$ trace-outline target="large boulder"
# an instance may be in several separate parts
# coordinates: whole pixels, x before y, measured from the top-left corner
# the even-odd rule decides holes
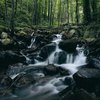
[[[45,60],[46,60],[51,53],[56,49],[56,44],[52,43],[53,44],[49,44],[41,48],[39,55],[41,57]]]
[[[68,53],[72,53],[76,51],[76,48],[77,44],[83,45],[82,44],[84,43],[82,41],[75,39],[68,39],[68,40],[60,42],[59,44],[59,48],[67,52]]]
[[[100,70],[99,69],[87,68],[83,68],[81,69],[73,75],[73,77],[76,83],[76,86],[80,88],[83,88],[89,91],[95,91],[95,87],[99,84],[100,84]]]
[[[3,95],[10,94],[12,91],[13,90],[11,86],[12,84],[12,79],[8,76],[4,75],[0,75],[0,95]]]

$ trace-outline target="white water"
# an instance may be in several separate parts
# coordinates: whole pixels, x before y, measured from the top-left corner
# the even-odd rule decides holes
[[[59,52],[63,51],[59,48],[58,44],[59,46],[59,44],[62,40],[61,37],[62,39],[62,35],[58,34],[56,36],[57,38],[52,41],[52,42],[56,43],[56,47],[55,51],[51,53],[51,54],[47,59],[46,61],[42,62],[38,62],[34,65],[42,65],[55,64],[57,66],[59,66],[65,69],[70,71],[72,74],[72,75],[78,70],[79,66],[85,65],[86,63],[86,57],[84,53],[84,49],[85,49],[83,46],[81,47],[80,48],[78,44],[76,48],[77,54],[75,57],[74,54],[67,54],[66,61],[66,63],[59,65],[57,63],[58,58],[59,54]]]
[[[57,38],[51,42],[57,43],[56,44],[56,48],[54,52],[52,53],[51,54],[47,59],[46,61],[42,62],[38,62],[34,65],[36,66],[37,64],[37,66],[42,65],[42,66],[44,65],[53,64],[57,66],[59,66],[65,69],[65,70],[69,70],[71,74],[72,75],[67,76],[69,77],[73,77],[71,76],[76,72],[77,72],[79,67],[86,64],[86,56],[84,54],[84,47],[79,47],[79,46],[78,44],[76,48],[77,52],[77,55],[75,56],[72,54],[67,54],[66,61],[66,63],[64,64],[59,65],[57,64],[58,56],[57,54],[63,50],[59,49],[58,45],[60,41],[62,41],[61,37],[62,37],[61,35],[57,35]],[[60,91],[67,87],[67,86],[64,85],[61,80],[64,80],[65,76],[64,77],[54,78],[53,78],[49,81],[44,84],[46,85],[42,85],[41,87],[41,85],[37,87],[36,91],[37,90],[38,91],[33,92],[36,93],[33,95],[37,96],[35,95],[39,94],[43,96],[45,95],[42,95],[48,92],[48,93],[47,97],[49,95],[50,97],[50,95],[59,93]],[[58,84],[58,86],[54,85],[57,84]],[[56,57],[55,55],[56,53]]]
[[[47,61],[42,62],[36,61],[36,63],[34,64],[30,64],[29,67],[40,66],[44,66],[49,64],[53,64],[57,66],[59,66],[65,69],[65,70],[69,70],[71,73],[71,75],[66,77],[71,77],[74,73],[78,71],[78,69],[81,65],[85,65],[86,63],[86,56],[84,54],[84,47],[79,47],[79,46],[78,44],[76,48],[77,52],[77,55],[75,56],[72,54],[67,54],[66,61],[66,63],[62,64],[58,65],[60,64],[57,64],[58,56],[59,56],[59,52],[63,51],[61,49],[60,50],[58,45],[61,40],[62,42],[62,35],[57,35],[59,34],[55,35],[58,37],[52,41],[52,42],[56,43],[56,47],[55,51],[51,53],[51,55],[45,60]],[[38,82],[40,83],[35,84],[35,86],[32,86],[28,88],[27,89],[20,92],[17,92],[17,94],[16,100],[18,100],[18,98],[19,94],[18,93],[19,93],[23,95],[23,96],[20,97],[24,98],[24,96],[26,96],[25,100],[33,100],[34,97],[34,100],[47,100],[48,98],[49,97],[60,92],[62,90],[66,88],[67,86],[63,84],[64,79],[66,76],[63,77],[53,77],[49,79],[45,82],[45,80],[42,82]],[[34,39],[29,47],[32,47],[34,41],[35,41]],[[24,55],[27,59],[28,60],[29,60],[25,55]],[[43,73],[43,77],[45,77],[44,75]]]
[[[62,35],[57,34],[56,36],[57,38],[52,41],[52,42],[56,43],[56,50],[47,58],[46,62],[48,62],[48,64],[53,64],[57,62],[58,55],[55,56],[56,53],[60,54],[58,53],[63,50],[59,49],[59,45],[58,47],[60,41],[61,42],[62,41],[61,37],[62,39]]]

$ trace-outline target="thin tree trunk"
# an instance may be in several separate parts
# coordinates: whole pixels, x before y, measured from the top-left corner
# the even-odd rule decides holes
[[[48,23],[50,19],[50,0],[48,0]]]
[[[67,23],[69,23],[69,0],[67,0]]]
[[[12,0],[12,7],[11,20],[11,26],[10,24],[11,28],[11,33],[13,36],[14,32],[14,16],[15,18],[14,12],[14,8],[15,4],[14,6],[14,0]]]
[[[53,4],[52,6],[52,0],[50,2],[51,6],[50,4],[50,27],[52,24],[52,8]]]
[[[97,20],[97,0],[92,0],[92,4],[91,2],[92,8],[92,20],[95,21]]]
[[[78,1],[79,0],[76,0],[76,22],[78,25],[79,21],[79,10],[78,7],[79,9]]]
[[[60,25],[61,17],[61,0],[59,2],[58,14],[58,27]]]
[[[7,12],[8,14],[7,7],[7,0],[5,0],[5,22],[7,26],[7,14],[8,16]]]

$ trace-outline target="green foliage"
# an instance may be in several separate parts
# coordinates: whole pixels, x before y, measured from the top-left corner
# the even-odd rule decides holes
[[[68,23],[77,23],[76,12],[77,12],[78,16],[77,14],[78,19],[78,23],[83,23],[84,19],[83,20],[84,14],[83,9],[84,4],[83,0],[77,0],[78,1],[78,5],[76,4],[76,0],[18,0],[14,0],[14,26],[17,27],[21,27],[34,26],[34,25],[43,27],[44,26],[55,26]],[[9,29],[11,25],[12,13],[12,0],[0,0],[0,24],[3,26],[0,26],[0,27],[5,26],[7,26]],[[89,0],[90,2],[90,8],[91,18],[94,20],[92,21],[100,22],[100,4],[99,0]],[[5,1],[7,1],[6,5],[5,6]],[[76,5],[78,6],[76,9]],[[95,14],[95,19],[94,17]],[[87,0],[84,0],[85,1]]]

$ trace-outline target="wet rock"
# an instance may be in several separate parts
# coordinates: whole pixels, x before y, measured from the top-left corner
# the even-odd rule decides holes
[[[64,81],[65,84],[68,85],[72,85],[74,82],[72,78],[70,77],[66,77]]]
[[[3,66],[7,66],[11,64],[14,64],[20,62],[24,62],[26,59],[22,56],[17,54],[12,51],[4,51],[0,52],[0,62],[1,68]]]
[[[73,77],[76,83],[76,86],[80,88],[83,88],[91,92],[91,91],[95,91],[95,89],[96,85],[100,84],[100,70],[99,69],[87,68],[83,68],[81,69],[73,75]]]
[[[94,96],[83,89],[79,89],[79,90],[72,91],[72,90],[69,91],[63,95],[60,99],[61,100],[96,100],[94,98],[96,97]]]
[[[55,57],[57,57],[57,64],[62,64],[66,62],[66,58],[67,54],[65,51],[60,51],[62,52],[57,52],[55,53]]]
[[[50,76],[58,74],[59,72],[56,66],[52,64],[49,64],[49,65],[45,67],[43,71],[45,75],[50,75]]]
[[[14,86],[17,88],[22,88],[28,86],[32,84],[35,84],[35,81],[32,75],[28,74],[20,74],[14,78],[13,83],[14,81]]]
[[[89,55],[93,56],[97,56],[100,55],[100,39],[96,39],[98,40],[95,40],[91,42],[88,43],[89,49]]]
[[[70,40],[63,41],[59,43],[59,48],[69,53],[72,53],[76,51],[76,47],[79,42],[80,41],[72,39]]]
[[[59,72],[62,76],[69,75],[70,75],[70,72],[69,71],[62,68],[63,67],[59,67],[57,68]]]
[[[45,61],[51,53],[56,49],[56,45],[53,43],[51,44],[49,44],[45,46],[42,48],[41,49],[39,54],[40,58],[41,56]]]
[[[3,96],[7,94],[10,94],[12,91],[12,86],[11,88],[12,83],[12,79],[8,76],[4,75],[0,75],[0,95],[4,95]]]
[[[99,68],[100,70],[100,57],[88,57],[88,66],[90,66],[94,68]]]

